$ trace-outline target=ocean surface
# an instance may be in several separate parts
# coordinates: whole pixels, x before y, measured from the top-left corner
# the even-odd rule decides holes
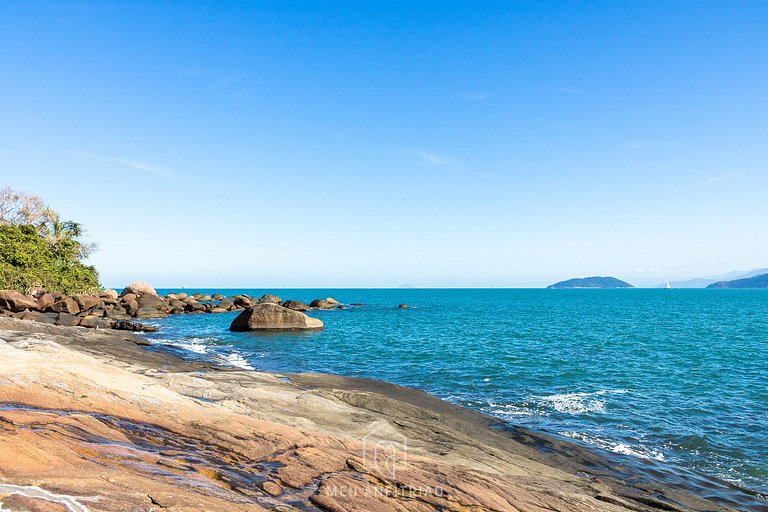
[[[378,379],[425,390],[441,398],[496,417],[508,423],[546,431],[613,452],[710,475],[762,493],[768,493],[768,290],[680,290],[366,289],[303,290],[299,289],[194,289],[206,293],[262,295],[267,292],[308,303],[315,298],[333,297],[346,304],[365,304],[340,310],[310,312],[326,324],[322,332],[274,334],[232,333],[227,328],[237,313],[182,315],[151,321],[162,329],[148,336],[157,345],[185,356],[212,358],[239,367],[278,372],[317,372]],[[411,309],[397,309],[399,303],[408,303]],[[162,289],[163,294],[182,290]]]

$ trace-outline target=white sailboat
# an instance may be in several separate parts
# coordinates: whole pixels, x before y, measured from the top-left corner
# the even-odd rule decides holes
[[[666,283],[666,284],[665,288],[668,289],[672,289],[672,287],[669,282],[668,280]]]

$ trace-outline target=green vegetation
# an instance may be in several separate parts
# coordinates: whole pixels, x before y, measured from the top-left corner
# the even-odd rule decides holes
[[[579,288],[634,288],[630,284],[613,277],[607,277],[593,276],[595,277],[577,278],[564,281],[549,286],[548,288],[558,288],[562,289]]]
[[[727,281],[722,281],[711,284],[706,287],[711,289],[722,288],[740,289],[747,288],[768,288],[768,273],[746,278]]]
[[[80,224],[69,221],[62,221],[57,213],[50,209],[39,197],[26,195],[8,188],[0,190],[0,289],[14,289],[26,294],[31,288],[43,286],[50,291],[58,291],[65,294],[98,292],[100,288],[96,269],[81,262],[93,251],[93,245],[85,243],[81,240],[83,232]]]

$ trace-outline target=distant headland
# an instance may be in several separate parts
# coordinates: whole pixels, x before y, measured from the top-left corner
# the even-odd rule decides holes
[[[633,285],[613,277],[608,277],[592,276],[594,277],[577,278],[566,280],[548,286],[548,288],[559,289],[592,288],[606,289],[613,288],[633,288]]]
[[[720,288],[721,289],[726,288],[735,289],[742,288],[740,289],[749,288],[768,288],[768,273],[763,274],[751,277],[726,281],[721,281],[708,285],[707,288],[714,289]]]

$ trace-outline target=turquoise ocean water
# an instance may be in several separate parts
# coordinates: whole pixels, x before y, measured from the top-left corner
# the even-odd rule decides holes
[[[162,330],[148,336],[158,345],[188,357],[206,357],[257,370],[288,372],[317,372],[373,378],[422,389],[449,401],[492,415],[509,423],[547,431],[613,452],[714,476],[768,494],[768,290],[585,290],[447,289],[231,290],[193,290],[209,293],[260,295],[273,292],[285,299],[309,300],[331,296],[344,303],[365,303],[362,307],[309,313],[325,321],[323,332],[275,334],[231,333],[226,329],[237,313],[176,316],[154,321]],[[412,309],[396,309],[399,303],[408,303]]]

